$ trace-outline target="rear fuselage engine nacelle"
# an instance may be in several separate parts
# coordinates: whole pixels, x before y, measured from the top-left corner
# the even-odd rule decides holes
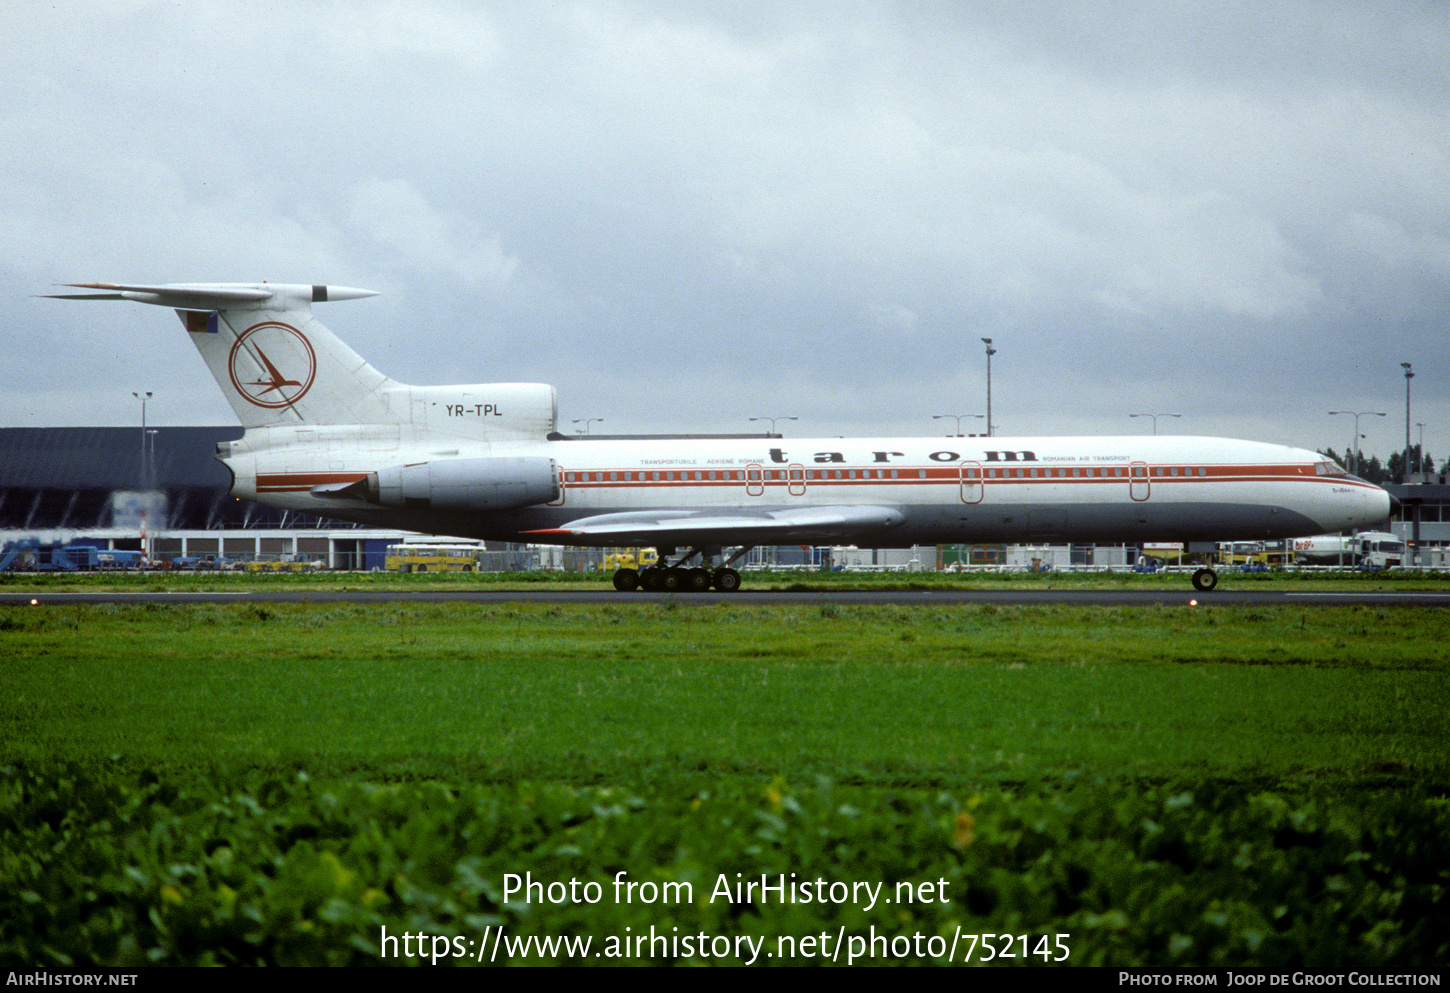
[[[498,457],[431,461],[391,467],[369,474],[364,481],[366,499],[371,503],[393,508],[465,511],[498,511],[557,501],[560,495],[557,465],[554,460],[542,457]]]

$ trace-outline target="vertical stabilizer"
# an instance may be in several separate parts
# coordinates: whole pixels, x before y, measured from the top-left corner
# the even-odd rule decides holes
[[[308,424],[367,424],[408,422],[406,399],[401,410],[392,409],[390,387],[400,386],[380,373],[312,316],[312,303],[376,295],[371,291],[328,286],[256,284],[177,284],[149,286],[92,283],[71,285],[102,292],[66,295],[62,298],[125,299],[174,308],[240,421],[246,428]]]

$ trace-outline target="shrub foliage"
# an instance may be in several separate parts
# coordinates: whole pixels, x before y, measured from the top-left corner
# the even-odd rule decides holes
[[[649,933],[762,936],[773,953],[778,935],[950,935],[957,932],[1066,937],[1070,964],[1440,968],[1449,956],[1450,805],[1420,792],[1361,789],[1333,797],[1305,788],[1218,783],[996,786],[970,793],[715,776],[614,787],[513,783],[374,782],[263,771],[139,771],[114,761],[98,765],[0,768],[0,960],[9,965],[281,964],[423,964],[430,956],[380,955],[381,934],[446,936],[472,956],[488,934],[592,937],[591,965],[609,936]],[[877,885],[888,899],[900,884],[942,883],[943,900],[814,902],[720,898],[716,886],[762,876]],[[548,883],[599,883],[597,903],[505,892],[507,873]],[[616,899],[615,880],[690,883],[691,900]],[[625,963],[693,961],[656,945]],[[996,964],[1035,964],[1032,954]],[[560,949],[534,961],[568,959]]]

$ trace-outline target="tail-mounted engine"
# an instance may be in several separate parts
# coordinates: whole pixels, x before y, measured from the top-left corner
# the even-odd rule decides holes
[[[397,466],[370,473],[363,481],[363,495],[368,502],[392,508],[467,511],[498,511],[557,501],[560,495],[557,466],[552,459],[541,457],[498,457],[433,461]]]

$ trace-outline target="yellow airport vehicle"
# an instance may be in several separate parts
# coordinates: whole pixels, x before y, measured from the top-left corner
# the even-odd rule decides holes
[[[384,564],[386,570],[408,573],[419,572],[478,572],[478,554],[484,550],[482,546],[473,544],[400,544],[388,546]]]

